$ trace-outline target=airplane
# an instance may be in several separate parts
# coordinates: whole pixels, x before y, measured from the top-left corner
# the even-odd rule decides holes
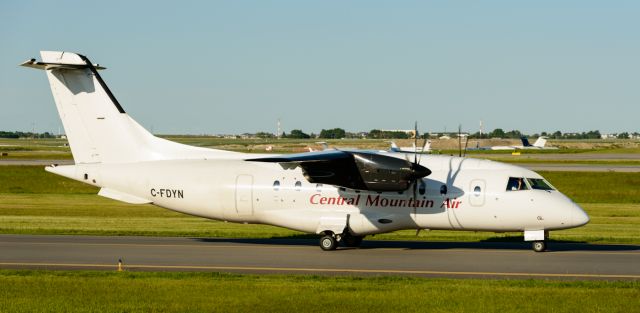
[[[415,143],[410,147],[400,147],[393,141],[391,141],[391,145],[389,151],[392,152],[416,153],[429,153],[432,151],[431,148],[431,141],[427,139],[424,146],[420,148],[421,147],[416,147]]]
[[[548,137],[544,136],[540,136],[533,145],[530,144],[527,138],[523,136],[519,139],[521,139],[522,145],[516,146],[491,146],[481,147],[477,146],[473,148],[466,149],[471,151],[476,150],[528,150],[526,149],[535,150],[557,150],[557,147],[549,147],[545,146],[547,141]]]
[[[546,251],[549,231],[579,227],[589,222],[589,216],[575,203],[555,188],[537,173],[522,167],[486,160],[440,155],[424,155],[395,152],[335,149],[295,154],[251,154],[184,145],[154,136],[129,116],[99,74],[104,67],[94,64],[84,55],[67,52],[41,51],[42,62],[32,58],[20,65],[45,71],[57,109],[66,133],[75,164],[46,166],[46,171],[98,187],[98,195],[132,204],[151,204],[182,213],[221,221],[267,224],[320,235],[319,245],[322,250],[335,250],[337,246],[358,247],[365,236],[407,229],[513,232],[524,232],[524,241],[531,241],[534,252]]]

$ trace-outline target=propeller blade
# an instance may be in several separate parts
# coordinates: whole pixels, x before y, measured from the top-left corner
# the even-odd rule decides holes
[[[461,124],[459,124],[458,131],[459,150],[459,157],[462,157],[462,151],[461,134]]]
[[[418,179],[415,179],[413,183],[413,203],[414,215],[417,214],[417,191]]]
[[[414,150],[414,163],[418,164],[416,163],[418,162],[417,155],[418,151],[417,150],[417,142],[418,130],[417,121],[415,121],[414,128],[414,144],[413,142]]]

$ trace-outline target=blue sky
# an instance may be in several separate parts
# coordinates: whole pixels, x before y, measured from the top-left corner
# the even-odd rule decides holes
[[[62,50],[82,53],[95,62],[108,67],[103,77],[127,112],[144,126],[158,133],[231,133],[274,131],[279,117],[285,131],[298,128],[310,132],[339,126],[350,131],[411,128],[415,119],[423,130],[453,130],[461,123],[464,130],[477,131],[479,120],[483,120],[486,128],[518,129],[529,133],[560,130],[564,132],[597,129],[605,132],[640,131],[640,1],[323,1],[185,1],[165,3],[139,1],[1,1],[0,6],[0,130],[20,130],[57,131],[60,124],[44,73],[16,66],[22,61],[39,55],[39,50]]]

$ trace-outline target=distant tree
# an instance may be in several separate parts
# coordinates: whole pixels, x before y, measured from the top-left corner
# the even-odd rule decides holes
[[[585,139],[600,139],[601,137],[601,132],[600,134],[599,130],[593,130],[595,131],[590,131],[586,133]],[[628,134],[627,135],[628,137]]]
[[[48,132],[40,133],[23,132],[17,131],[12,132],[6,131],[0,131],[0,138],[55,138],[55,135],[52,134]]]
[[[629,139],[629,133],[627,132],[621,132],[623,133],[619,133],[617,136],[618,139]]]
[[[265,139],[268,138],[275,138],[275,135],[271,133],[265,132],[259,132],[255,134],[256,137]]]
[[[16,132],[14,132],[0,131],[0,138],[18,138],[20,137],[18,133]]]
[[[557,139],[562,139],[562,132],[558,130],[559,131],[557,131],[552,134],[552,138]]]
[[[344,129],[338,128],[333,128],[335,129],[331,129],[325,130],[327,129],[322,129],[320,133],[319,138],[328,139],[338,139],[345,138],[346,133]]]
[[[512,130],[510,131],[505,133],[503,137],[508,138],[515,139],[520,138],[523,136],[522,133],[518,130]]]
[[[373,129],[368,133],[367,138],[376,139],[381,139],[383,135],[381,130],[377,129]]]
[[[506,135],[505,134],[504,130],[500,128],[494,129],[491,133],[490,137],[495,138],[505,138]]]
[[[367,138],[376,139],[407,139],[411,136],[407,133],[402,131],[386,131],[375,129],[373,129],[368,133]]]
[[[307,139],[311,136],[298,129],[295,129],[290,132],[290,134],[285,138],[302,139]]]

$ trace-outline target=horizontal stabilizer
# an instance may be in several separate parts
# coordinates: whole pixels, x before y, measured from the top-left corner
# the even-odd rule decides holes
[[[108,198],[128,203],[133,204],[145,204],[152,203],[152,201],[118,191],[108,188],[101,188],[98,195]]]
[[[52,70],[56,69],[77,70],[88,68],[90,66],[75,53],[53,52],[51,51],[43,51],[43,59],[41,63],[33,59],[28,60],[19,65],[42,70]],[[96,70],[103,70],[107,68],[97,64],[92,64]]]

